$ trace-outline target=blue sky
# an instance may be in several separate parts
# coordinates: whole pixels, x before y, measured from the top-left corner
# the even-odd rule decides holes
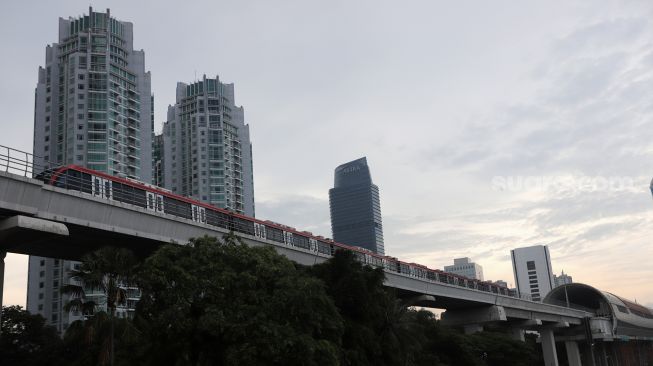
[[[98,11],[108,7],[117,19],[134,22],[135,46],[146,51],[146,69],[151,70],[157,130],[164,121],[167,105],[173,103],[177,81],[190,82],[205,74],[235,83],[237,104],[243,105],[252,136],[257,216],[329,236],[328,191],[333,182],[333,169],[340,164],[367,155],[375,184],[380,187],[387,254],[439,268],[466,255],[484,266],[485,278],[513,282],[508,250],[518,246],[549,244],[555,272],[563,270],[577,280],[646,304],[653,305],[652,267],[653,202],[647,186],[653,173],[653,16],[653,2],[616,0],[519,2],[509,1],[291,1],[187,2],[141,1],[92,2]],[[8,2],[0,15],[0,31],[6,56],[0,59],[0,101],[4,115],[0,144],[31,151],[34,89],[46,45],[57,40],[58,17],[77,16],[88,12],[88,1],[42,2]],[[25,304],[26,257],[8,255],[4,303]],[[497,179],[529,178],[531,183],[549,181],[555,184],[514,184],[509,187],[497,187]],[[596,184],[613,178],[628,183],[607,188]]]

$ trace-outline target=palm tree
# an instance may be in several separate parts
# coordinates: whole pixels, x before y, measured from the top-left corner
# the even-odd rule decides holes
[[[106,299],[105,303],[109,314],[110,328],[108,342],[102,342],[107,345],[101,351],[99,362],[103,366],[108,358],[110,366],[114,365],[114,320],[117,306],[126,305],[127,293],[124,286],[132,282],[137,260],[132,252],[124,248],[104,247],[83,257],[79,268],[71,271],[70,278],[78,282],[73,284],[68,284],[62,287],[62,292],[73,297],[63,308],[67,311],[80,311],[87,320],[94,318],[99,307],[103,305],[93,300],[88,294],[100,292]],[[95,332],[91,331],[96,321],[88,323],[90,332],[87,341],[91,341]]]

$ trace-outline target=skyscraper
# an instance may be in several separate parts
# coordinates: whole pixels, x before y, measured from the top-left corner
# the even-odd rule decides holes
[[[50,165],[75,164],[111,174],[150,182],[152,178],[152,105],[150,73],[145,71],[143,50],[133,50],[133,24],[112,18],[108,9],[105,14],[89,8],[89,14],[77,18],[59,19],[58,42],[46,47],[45,66],[39,68],[35,99],[34,152],[36,165]],[[30,256],[29,264],[27,309],[32,312],[41,314],[61,332],[77,317],[62,311],[67,299],[61,298],[59,288],[68,281],[68,271],[76,266],[74,262]]]
[[[483,270],[482,266],[476,263],[472,262],[470,258],[466,257],[462,258],[458,258],[454,259],[454,265],[444,266],[444,271],[456,274],[470,278],[479,280],[483,281],[484,279]]]
[[[567,274],[565,274],[563,269],[560,276],[558,276],[554,274],[554,281],[555,287],[561,286],[566,284],[570,284],[573,283],[573,278]]]
[[[529,297],[534,301],[541,301],[554,287],[553,275],[549,251],[547,246],[539,245],[535,246],[512,249],[511,254],[513,269],[517,291],[521,297]]]
[[[175,193],[191,197],[213,205],[251,216],[255,214],[254,204],[252,148],[249,136],[249,125],[244,123],[244,109],[235,105],[234,85],[221,83],[219,78],[208,78],[204,76],[202,80],[189,84],[177,83],[175,106],[168,106],[167,120],[163,129],[163,186]]]
[[[338,242],[364,248],[384,256],[384,247],[379,192],[378,188],[372,181],[366,158],[364,157],[339,166],[335,169],[334,188],[329,190],[330,211],[333,239]]]

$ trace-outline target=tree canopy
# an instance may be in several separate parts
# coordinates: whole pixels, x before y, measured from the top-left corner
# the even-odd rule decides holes
[[[240,243],[233,237],[227,237],[222,243],[214,238],[195,239],[189,246],[166,246],[146,260],[140,275],[140,286],[144,294],[139,303],[136,322],[148,338],[153,340],[146,351],[148,357],[155,356],[154,365],[165,361],[174,364],[209,365],[217,364],[230,365],[336,365],[343,325],[333,301],[327,294],[323,283],[302,270],[295,263],[277,254],[272,247],[249,247]]]
[[[114,273],[116,285],[124,273],[135,280],[142,293],[134,319],[115,319],[105,312],[96,312],[85,321],[71,324],[62,341],[57,338],[53,329],[44,326],[44,318],[30,315],[21,309],[8,308],[2,318],[3,334],[0,338],[0,356],[9,355],[1,360],[26,360],[15,364],[46,364],[41,357],[50,352],[49,364],[84,365],[94,365],[107,362],[107,335],[115,328],[115,365],[265,365],[448,366],[528,365],[540,363],[539,348],[532,342],[519,342],[502,333],[490,332],[466,335],[442,325],[430,311],[407,308],[394,291],[385,287],[383,270],[362,265],[351,252],[340,251],[323,263],[308,267],[297,265],[268,246],[245,246],[232,234],[220,240],[206,237],[193,240],[189,245],[164,245],[149,257],[137,264],[130,255],[106,249],[86,258],[82,273],[107,289],[114,288],[100,272]],[[117,291],[114,300],[118,303],[120,295]]]

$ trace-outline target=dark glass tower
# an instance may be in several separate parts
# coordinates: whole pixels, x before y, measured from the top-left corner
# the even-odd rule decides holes
[[[384,256],[384,249],[379,192],[378,187],[373,184],[367,162],[365,157],[338,166],[335,170],[334,188],[329,190],[330,209],[333,238],[336,242],[364,248]]]

